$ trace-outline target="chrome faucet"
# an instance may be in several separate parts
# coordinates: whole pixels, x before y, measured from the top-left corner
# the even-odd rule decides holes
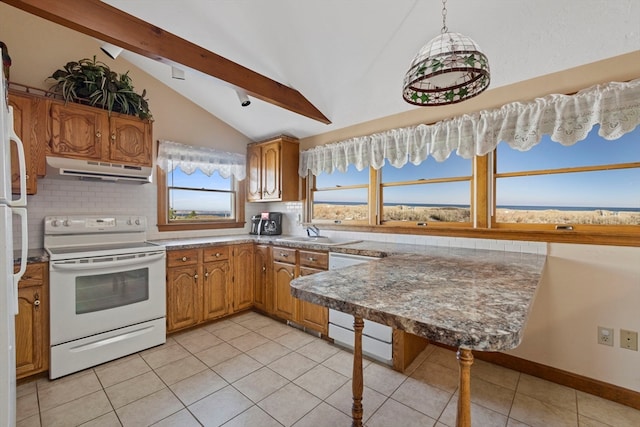
[[[320,231],[318,227],[314,225],[313,225],[306,227],[306,232],[309,238],[310,237],[320,237]]]

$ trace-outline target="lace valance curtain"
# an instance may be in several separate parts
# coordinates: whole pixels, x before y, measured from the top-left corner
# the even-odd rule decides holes
[[[178,167],[185,173],[189,175],[193,173],[198,169],[208,176],[211,176],[216,170],[224,179],[232,175],[238,180],[243,180],[246,175],[246,158],[244,154],[226,152],[212,148],[191,146],[170,141],[161,140],[159,145],[157,163],[164,171],[169,172]]]
[[[482,111],[431,124],[396,129],[319,146],[302,152],[300,156],[299,175],[306,176],[309,169],[315,176],[322,172],[331,173],[336,170],[344,172],[351,163],[359,170],[371,166],[378,170],[387,162],[396,167],[401,167],[407,163],[419,164],[431,156],[438,161],[443,161],[455,150],[457,155],[466,158],[486,154],[494,150],[499,142],[504,141],[516,150],[525,151],[538,144],[544,134],[550,135],[552,140],[565,145],[572,145],[586,137],[594,125],[600,124],[599,135],[609,140],[617,139],[622,135],[633,130],[640,122],[640,79],[622,83],[615,82],[591,87],[572,95],[549,95],[526,103],[514,102],[497,109]]]

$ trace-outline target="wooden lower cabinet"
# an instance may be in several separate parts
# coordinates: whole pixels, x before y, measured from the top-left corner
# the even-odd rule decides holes
[[[304,326],[313,329],[326,335],[328,334],[328,309],[325,307],[305,301],[299,299],[299,308],[298,321]],[[324,270],[305,267],[300,267],[300,272],[299,276],[304,276],[324,271]]]
[[[328,333],[328,308],[295,298],[291,294],[290,282],[296,277],[312,274],[326,270],[328,266],[328,252],[298,250],[287,248],[273,247],[273,287],[274,315],[287,320],[291,320],[305,327],[312,329],[325,335]]]
[[[273,287],[274,315],[286,320],[291,320],[295,321],[296,317],[296,299],[291,295],[290,284],[294,277],[296,268],[295,264],[290,264],[279,262],[273,262]]]
[[[189,327],[234,313],[251,307],[253,303],[253,244],[243,244],[239,245],[217,246],[202,248],[167,251],[167,332],[171,332]]]
[[[233,268],[232,284],[233,292],[233,311],[236,312],[253,307],[254,295],[254,284],[253,280],[254,262],[254,244],[235,245],[232,250]]]
[[[231,312],[229,281],[229,260],[206,263],[203,265],[203,320],[210,320],[227,315]]]
[[[18,305],[19,311],[15,319],[16,349],[16,377],[19,379],[48,370],[49,364],[49,318],[48,279],[48,263],[29,263],[25,273],[18,284]]]
[[[168,332],[196,325],[200,320],[199,310],[201,295],[202,295],[200,279],[198,273],[199,266],[195,265],[190,266],[167,268],[167,330]]]
[[[268,314],[273,314],[273,291],[271,282],[272,276],[272,272],[271,251],[269,246],[265,245],[256,245],[254,251],[254,266],[253,271],[254,279],[254,307]]]

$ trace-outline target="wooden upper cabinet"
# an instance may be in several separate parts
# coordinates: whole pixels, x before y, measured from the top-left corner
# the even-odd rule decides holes
[[[109,157],[113,162],[134,164],[145,166],[151,166],[152,162],[152,147],[149,141],[151,141],[151,127],[149,122],[140,120],[134,117],[119,115],[113,115],[110,119],[110,143]]]
[[[281,141],[276,141],[262,145],[262,200],[280,200],[281,196],[281,185],[282,179],[280,158],[281,148]]]
[[[258,145],[251,145],[247,147],[247,201],[257,201],[261,200],[262,194],[261,187],[262,189],[262,179],[261,156],[261,147]]]
[[[251,202],[264,201],[295,201],[300,199],[298,191],[299,185],[298,171],[299,157],[299,144],[297,140],[289,137],[282,136],[275,139],[249,145],[247,149],[247,200]]]
[[[108,139],[108,121],[106,113],[98,109],[77,104],[67,103],[53,103],[51,107],[51,120],[52,126],[50,146],[50,154],[56,156],[95,160],[101,160],[107,157],[108,148],[105,144]]]
[[[49,146],[49,154],[54,156],[75,158],[133,165],[152,166],[152,137],[151,123],[132,116],[109,112],[105,110],[79,104],[54,102],[51,106],[51,138]]]
[[[48,101],[42,97],[18,91],[9,91],[9,105],[13,107],[14,130],[23,143],[25,155],[27,194],[37,194],[37,176],[44,176],[46,170],[45,157],[46,138],[48,121],[47,106]],[[18,166],[18,156],[15,144],[11,144],[12,184],[12,192],[19,193],[20,177]]]

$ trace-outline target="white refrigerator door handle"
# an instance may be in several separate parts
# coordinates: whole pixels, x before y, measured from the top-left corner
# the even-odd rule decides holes
[[[14,308],[14,313],[18,315],[18,283],[25,272],[27,263],[28,236],[27,221],[27,212],[26,208],[12,208],[12,212],[21,217],[21,246],[20,267],[18,272],[13,275],[13,284],[14,296],[13,300]]]
[[[9,116],[8,123],[9,121],[10,139],[16,143],[17,148],[19,168],[20,184],[20,194],[19,198],[15,199],[8,203],[9,206],[16,207],[21,207],[26,206],[27,202],[26,193],[26,166],[24,148],[23,143],[15,132],[13,125],[14,121],[13,114],[13,107],[9,106],[8,110]]]

